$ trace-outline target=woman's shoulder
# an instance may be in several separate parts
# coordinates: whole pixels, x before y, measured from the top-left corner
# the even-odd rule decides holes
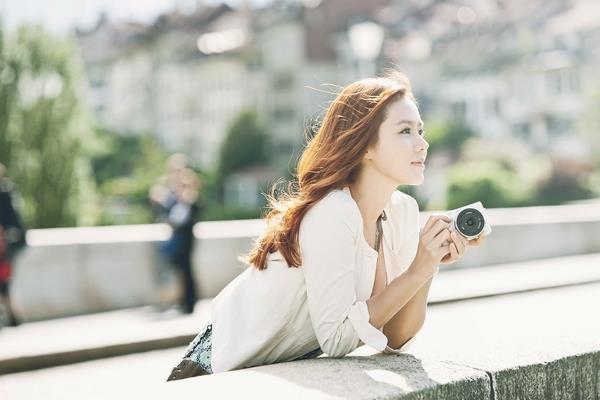
[[[419,226],[420,213],[417,201],[411,196],[397,190],[392,195],[390,201],[385,209],[389,220],[395,222],[391,225],[408,227],[413,226]]]
[[[400,211],[405,214],[414,214],[419,212],[419,206],[416,200],[411,196],[403,192],[395,190],[392,195],[390,201],[391,208],[396,211]]]
[[[360,212],[356,204],[348,193],[342,189],[334,189],[310,208],[307,212],[303,219],[303,225],[318,225],[322,226],[333,223],[344,223],[351,227],[359,226],[361,222]]]

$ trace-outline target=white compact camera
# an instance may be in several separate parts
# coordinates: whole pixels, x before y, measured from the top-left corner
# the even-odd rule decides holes
[[[486,236],[490,234],[492,230],[485,210],[481,202],[476,202],[460,208],[455,209],[443,214],[450,218],[450,230],[458,233],[469,240],[478,238],[480,236]]]

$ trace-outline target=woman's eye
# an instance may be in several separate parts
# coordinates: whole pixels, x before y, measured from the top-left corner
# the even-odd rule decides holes
[[[411,129],[409,128],[405,128],[399,133],[405,134],[409,134],[411,133]],[[419,135],[423,136],[425,133],[426,132],[422,129],[419,129],[418,132]]]

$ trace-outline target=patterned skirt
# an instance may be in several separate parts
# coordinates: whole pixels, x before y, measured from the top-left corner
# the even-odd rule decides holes
[[[191,342],[185,352],[183,358],[178,365],[174,367],[167,381],[177,380],[197,376],[212,374],[211,362],[212,338],[212,325],[210,322]],[[293,360],[293,361],[307,359],[316,358],[323,353],[321,349],[317,348]]]

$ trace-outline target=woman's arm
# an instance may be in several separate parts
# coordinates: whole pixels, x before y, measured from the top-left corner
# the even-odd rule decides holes
[[[429,291],[433,278],[430,278],[417,292],[408,302],[405,306],[400,309],[384,326],[383,331],[388,339],[388,346],[394,349],[398,349],[419,332],[425,322],[427,309],[427,300]]]
[[[422,315],[415,312],[415,308],[422,308],[422,306],[418,307],[419,303],[423,302],[422,297],[426,299],[430,284],[432,278],[426,276],[417,272],[413,268],[409,268],[394,278],[384,290],[367,300],[370,318],[369,322],[378,329],[384,327],[384,335],[386,332],[386,327],[390,322],[391,326],[396,326],[397,320],[396,316],[403,315],[402,319],[406,320],[408,318],[412,319],[411,326],[418,326]],[[392,348],[395,343],[394,339],[389,345]],[[403,311],[407,306],[410,312]],[[389,340],[391,340],[390,336],[386,334]]]
[[[418,333],[424,324],[426,317],[428,293],[433,279],[431,276],[426,282],[417,292],[384,326],[383,331],[388,339],[388,346],[393,349],[401,348],[403,345]],[[467,248],[470,244],[469,240],[454,234],[451,238],[450,252],[445,258],[447,263],[452,263],[464,256]],[[480,241],[473,241],[473,245],[478,245]]]
[[[392,346],[403,337],[421,327],[424,320],[424,310],[430,284],[432,279],[438,271],[441,258],[448,253],[449,246],[443,244],[450,236],[447,217],[443,216],[431,216],[420,233],[416,254],[409,267],[395,278],[391,282],[384,290],[367,300],[371,324],[379,329],[383,327],[399,313],[404,316],[400,317],[406,325],[402,330],[403,334],[395,334],[395,336],[403,336],[391,342]],[[416,296],[418,296],[406,311],[400,311]],[[398,326],[395,320],[393,325]]]

